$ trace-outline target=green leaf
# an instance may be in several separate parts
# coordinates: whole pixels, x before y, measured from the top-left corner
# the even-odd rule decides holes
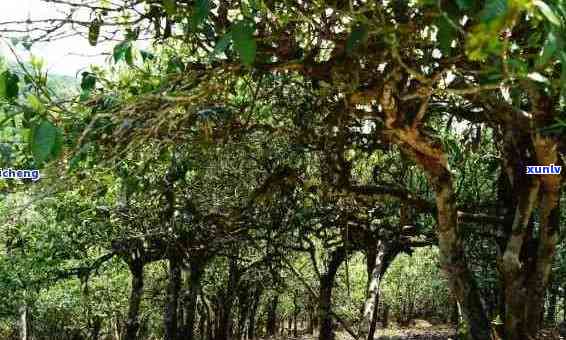
[[[256,55],[256,44],[255,40],[253,36],[254,28],[252,24],[246,21],[240,21],[233,25],[232,30],[232,36],[234,47],[238,53],[243,64],[250,66],[254,63]]]
[[[557,26],[561,26],[561,22],[559,18],[554,12],[550,6],[543,1],[541,0],[533,0],[533,4],[538,7],[538,8],[548,21]]]
[[[16,74],[8,70],[7,70],[0,74],[0,98],[9,100],[13,100],[18,97],[19,91],[19,76]]]
[[[519,59],[510,58],[507,62],[509,66],[512,73],[520,77],[525,77],[528,73],[528,64],[523,61]]]
[[[506,14],[508,10],[508,5],[507,0],[490,0],[485,2],[487,3],[482,11],[481,16],[483,21],[490,21]]]
[[[151,60],[155,59],[155,55],[150,52],[142,50],[140,50],[140,52],[143,62],[148,61],[146,60]]]
[[[54,156],[56,156],[57,151],[61,148],[61,138],[59,129],[49,121],[44,119],[33,129],[31,140],[31,151],[37,163],[42,164]]]
[[[452,47],[452,43],[455,37],[456,31],[454,27],[450,24],[446,18],[441,16],[436,22],[438,29],[437,39],[439,44],[439,48],[443,55],[446,56],[450,55]]]
[[[558,42],[556,34],[552,31],[550,31],[543,47],[542,52],[540,57],[537,61],[537,66],[542,66],[546,65],[555,54],[558,49]]]
[[[168,74],[173,73],[178,73],[182,72],[185,68],[185,66],[181,59],[178,57],[174,57],[169,60],[169,61],[167,65],[167,71],[166,71]]]
[[[474,3],[474,1],[472,0],[456,0],[456,2],[459,8],[463,11],[471,9]]]
[[[128,48],[127,48],[125,52],[125,57],[124,55],[127,64],[130,66],[133,66],[134,62],[133,61],[133,49],[131,43]]]
[[[560,95],[562,101],[566,101],[566,52],[562,51],[560,53],[561,68],[561,72],[560,85],[561,91]]]
[[[232,40],[232,33],[228,32],[217,42],[212,53],[211,57],[214,57],[219,54],[224,52]]]
[[[368,29],[366,25],[361,24],[357,24],[353,29],[347,40],[345,49],[347,54],[351,54],[358,46],[366,41],[368,37]]]
[[[176,0],[163,0],[163,8],[164,8],[166,13],[170,16],[172,16],[176,14],[177,10]]]
[[[101,22],[98,18],[92,21],[89,27],[89,30],[88,39],[91,46],[96,46],[98,41],[99,36],[100,32]]]
[[[80,86],[81,88],[80,100],[83,101],[89,98],[90,95],[96,84],[96,77],[93,73],[87,72],[83,72],[82,74],[82,78]]]
[[[40,99],[35,95],[34,94],[30,94],[27,96],[27,100],[31,108],[37,113],[41,114],[45,112],[46,110],[44,105]]]
[[[196,0],[194,8],[193,13],[190,19],[191,28],[194,30],[202,23],[203,23],[208,16],[210,12],[211,7],[209,1],[210,0]]]
[[[87,91],[92,91],[95,87],[96,81],[96,77],[93,73],[87,72],[83,72],[82,74],[82,78],[80,86],[82,90]]]
[[[114,47],[113,54],[114,59],[115,63],[117,63],[122,60],[125,60],[128,52],[128,50],[131,57],[131,50],[132,46],[131,41],[127,40],[118,44]]]

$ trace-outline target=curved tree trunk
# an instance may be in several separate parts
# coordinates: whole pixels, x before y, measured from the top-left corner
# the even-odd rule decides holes
[[[435,194],[437,210],[437,231],[441,265],[448,278],[450,289],[461,304],[473,340],[485,340],[491,338],[490,323],[484,308],[478,288],[474,278],[467,265],[462,237],[458,223],[456,201],[456,197],[452,181],[452,175],[448,166],[446,154],[439,143],[427,135],[422,135],[418,129],[422,116],[417,115],[409,127],[405,122],[405,113],[400,110],[395,96],[397,92],[399,78],[391,80],[385,84],[379,101],[384,113],[385,124],[395,143],[425,171]],[[426,100],[420,109],[426,111]]]
[[[140,328],[139,312],[141,301],[143,294],[144,281],[143,276],[143,263],[137,259],[129,264],[131,275],[132,273],[131,290],[129,302],[128,318],[126,322],[126,327],[124,339],[127,340],[137,340],[139,328]]]
[[[376,328],[379,300],[379,292],[382,273],[383,262],[385,255],[386,247],[384,242],[380,240],[376,245],[372,245],[368,248],[367,263],[368,276],[367,295],[363,311],[363,315],[361,331],[367,334],[367,340],[373,340]]]
[[[321,275],[320,282],[319,305],[320,326],[319,333],[319,340],[334,340],[335,336],[333,328],[332,303],[332,292],[336,275],[339,267],[346,258],[346,253],[344,248],[339,248],[331,253],[327,271]]]

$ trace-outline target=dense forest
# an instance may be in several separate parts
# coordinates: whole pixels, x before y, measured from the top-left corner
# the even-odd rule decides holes
[[[196,340],[310,339],[428,339],[497,340],[559,339],[566,334],[566,206],[562,169],[566,159],[566,0],[281,0],[42,0],[42,5],[57,8],[58,17],[0,22],[5,53],[0,63],[0,339],[133,340],[137,339]],[[92,65],[72,78],[50,74],[49,62],[34,55],[34,46],[45,46],[70,36],[79,36],[108,54],[107,63]],[[29,170],[27,178],[14,178],[18,170]]]

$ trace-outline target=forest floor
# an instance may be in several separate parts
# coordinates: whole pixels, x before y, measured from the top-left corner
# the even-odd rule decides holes
[[[455,336],[456,332],[452,326],[446,326],[438,325],[440,326],[435,326],[423,328],[414,327],[410,328],[396,328],[380,329],[376,331],[376,340],[456,340]],[[309,334],[296,337],[290,336],[284,336],[276,340],[317,340],[318,336]],[[345,332],[338,332],[335,340],[350,340],[353,338]]]
[[[376,339],[379,340],[444,340],[455,339],[456,332],[452,326],[432,326],[434,327],[420,328],[412,328],[388,329],[378,330]]]
[[[456,340],[456,332],[453,326],[447,325],[435,325],[437,326],[424,327],[398,328],[379,329],[377,330],[375,340]],[[541,331],[536,339],[541,340],[561,340],[566,339],[566,336],[561,337],[557,328],[553,328],[542,330]],[[290,336],[285,336],[274,338],[268,338],[263,340],[318,340],[318,336],[309,334],[296,337]],[[338,332],[336,335],[336,340],[352,340],[351,336],[344,332]]]

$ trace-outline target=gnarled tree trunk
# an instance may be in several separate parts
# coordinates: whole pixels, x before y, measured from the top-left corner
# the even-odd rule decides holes
[[[380,240],[375,244],[369,246],[367,252],[367,267],[368,275],[367,296],[364,304],[363,315],[361,330],[365,333],[368,340],[373,340],[376,328],[379,302],[379,292],[382,274],[383,261],[385,256],[386,248],[385,242]]]
[[[396,96],[399,77],[390,80],[384,85],[379,102],[384,113],[385,124],[394,142],[425,171],[435,194],[437,209],[437,231],[441,265],[448,278],[450,289],[461,305],[473,340],[485,340],[491,338],[490,323],[484,308],[477,285],[467,265],[461,232],[458,224],[456,200],[452,179],[452,175],[447,164],[447,156],[443,150],[442,145],[433,139],[420,133],[418,127],[426,109],[428,99],[423,101],[420,111],[410,126],[406,125],[404,112],[400,112]]]
[[[321,340],[334,340],[335,336],[333,328],[332,303],[332,292],[337,272],[340,266],[346,257],[346,252],[344,248],[338,248],[337,250],[333,251],[330,256],[330,260],[326,272],[321,275],[320,282],[319,305],[319,315],[320,319],[319,338]]]
[[[380,291],[379,292],[381,280],[387,269],[397,255],[399,250],[391,244],[378,239],[377,243],[368,246],[367,255],[367,263],[368,279],[366,299],[364,306],[362,324],[361,330],[368,340],[373,340],[377,326]]]
[[[542,325],[546,289],[548,284],[557,241],[560,215],[559,205],[561,181],[561,175],[539,175],[533,176],[525,174],[524,162],[543,165],[558,164],[557,143],[551,139],[537,134],[517,136],[515,131],[510,129],[507,134],[506,155],[507,171],[511,180],[513,193],[517,198],[515,213],[503,255],[499,261],[499,267],[504,279],[505,301],[505,339],[517,340],[535,336]],[[538,216],[533,216],[536,208],[538,208]],[[538,220],[538,233],[534,226]],[[534,150],[534,157],[527,157]]]
[[[126,327],[124,339],[127,340],[136,340],[138,336],[138,332],[140,327],[139,312],[144,286],[143,270],[144,266],[142,260],[136,259],[129,263],[129,266],[132,277],[131,284],[131,290],[129,302],[128,318],[126,322]]]

